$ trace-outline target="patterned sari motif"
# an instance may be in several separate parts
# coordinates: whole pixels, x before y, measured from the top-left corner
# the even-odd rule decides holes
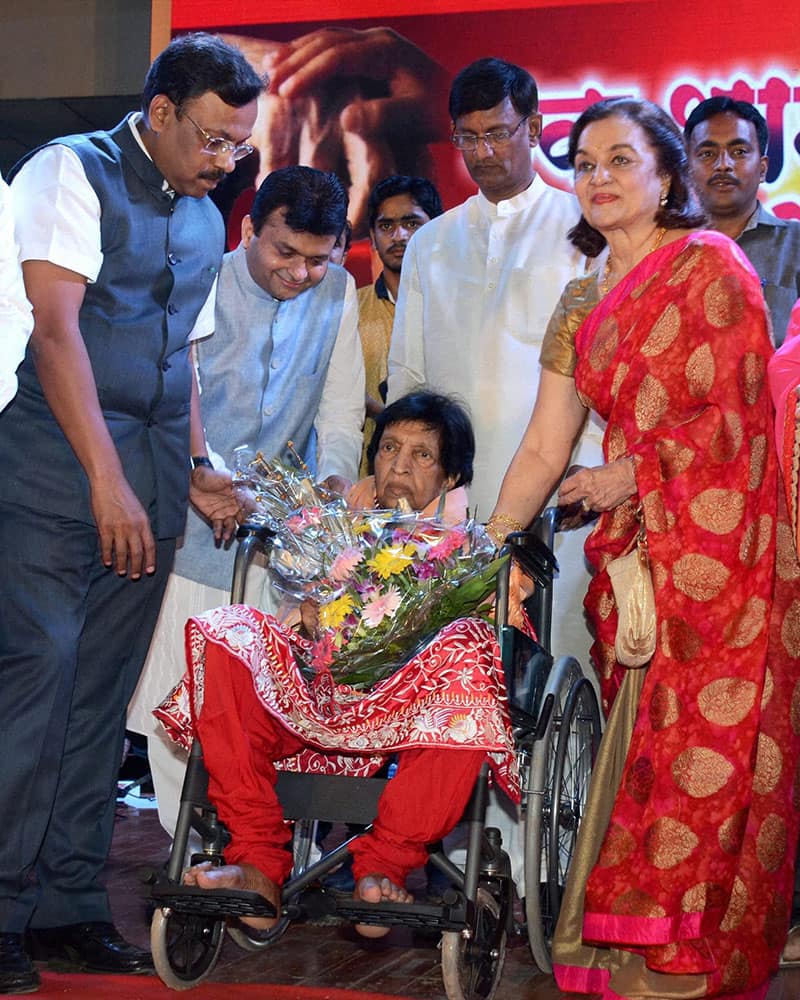
[[[698,232],[647,256],[594,310],[578,332],[576,386],[583,402],[607,420],[606,461],[632,455],[647,535],[657,610],[657,649],[645,673],[621,781],[600,852],[585,889],[583,940],[639,954],[650,972],[698,977],[687,996],[761,996],[777,963],[790,915],[796,833],[795,766],[800,730],[798,571],[785,518],[779,515],[776,463],[771,437],[773,416],[765,376],[771,351],[760,285],[737,246],[719,234]],[[602,515],[585,548],[595,572],[585,603],[597,634],[593,649],[607,711],[626,672],[613,656],[617,614],[606,566],[633,543],[637,502],[632,499]],[[561,987],[616,996],[606,968],[557,967]]]

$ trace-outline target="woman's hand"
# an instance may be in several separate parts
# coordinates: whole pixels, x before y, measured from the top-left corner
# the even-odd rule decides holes
[[[591,510],[600,512],[610,510],[638,492],[632,457],[626,457],[604,465],[592,468],[583,468],[564,479],[559,490],[558,501],[560,506],[579,504],[587,511]]]

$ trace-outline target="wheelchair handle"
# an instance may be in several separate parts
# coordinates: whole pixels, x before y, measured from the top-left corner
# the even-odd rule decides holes
[[[240,604],[244,602],[246,580],[249,567],[258,551],[268,554],[276,533],[264,524],[252,521],[245,521],[237,530],[238,547],[235,556],[231,588],[231,604]]]

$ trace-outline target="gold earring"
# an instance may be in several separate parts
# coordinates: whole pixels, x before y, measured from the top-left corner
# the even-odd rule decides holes
[[[668,201],[669,189],[663,189],[660,196],[659,203],[660,207],[665,207]]]

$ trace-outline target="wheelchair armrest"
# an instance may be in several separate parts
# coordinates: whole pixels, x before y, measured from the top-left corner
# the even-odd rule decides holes
[[[558,563],[551,549],[535,534],[531,532],[514,532],[507,536],[502,550],[502,554],[509,553],[512,559],[518,563],[525,573],[531,577],[538,586],[547,587],[551,585],[555,574],[558,572]]]

